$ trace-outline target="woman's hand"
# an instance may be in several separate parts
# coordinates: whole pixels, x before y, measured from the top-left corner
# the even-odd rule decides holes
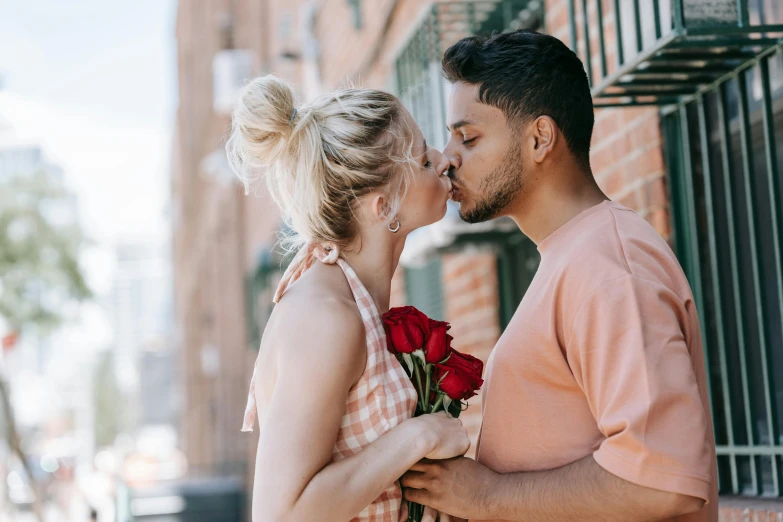
[[[466,430],[459,419],[451,418],[444,412],[432,414],[426,414],[415,418],[421,425],[424,435],[424,440],[429,441],[430,449],[424,458],[432,460],[448,459],[464,455],[470,447],[470,440]]]

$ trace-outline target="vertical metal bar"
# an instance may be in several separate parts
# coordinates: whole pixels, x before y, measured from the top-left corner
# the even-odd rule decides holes
[[[398,80],[398,89],[399,95],[405,105],[409,107],[407,97],[407,88],[408,90],[407,77],[406,62],[407,48],[401,54],[397,62]]]
[[[624,59],[623,38],[620,5],[620,0],[614,0],[614,8],[615,24],[616,34],[617,56],[617,62],[618,70],[624,63]]]
[[[418,117],[424,120],[424,135],[429,143],[433,144],[432,128],[433,124],[432,119],[432,108],[428,90],[429,82],[429,59],[428,36],[428,27],[425,23],[419,30],[417,35],[419,60],[418,62],[419,72],[420,113]]]
[[[729,446],[735,446],[733,419],[733,407],[731,400],[730,387],[728,373],[728,362],[724,326],[721,282],[718,264],[718,250],[716,236],[716,230],[715,213],[712,188],[712,173],[709,156],[710,146],[706,112],[703,98],[699,97],[697,101],[699,124],[699,130],[701,141],[701,155],[704,184],[704,192],[707,221],[707,229],[710,263],[710,272],[712,281],[715,310],[716,337],[719,363],[721,372],[721,389],[727,434],[727,441]],[[732,493],[736,494],[740,493],[736,457],[732,453],[729,457],[731,488]]]
[[[750,26],[748,0],[737,0],[738,16],[738,22],[740,27],[747,27],[749,24]]]
[[[643,48],[643,38],[639,0],[633,0],[635,23],[636,37],[637,51],[641,52]]]
[[[764,0],[757,0],[757,7],[759,15],[759,25],[766,25],[766,11],[764,3]]]
[[[703,321],[705,310],[704,306],[701,257],[698,236],[698,226],[696,214],[696,200],[694,186],[694,176],[690,142],[689,121],[686,104],[679,107],[679,116],[681,128],[681,135],[683,154],[683,173],[682,178],[685,195],[685,205],[687,216],[687,243],[689,252],[691,283],[698,313],[702,318],[702,324],[707,324]],[[709,365],[707,365],[707,384],[710,401],[712,401],[711,381],[709,371]],[[709,353],[706,336],[702,339],[705,356]]]
[[[727,84],[722,84],[719,89],[718,120],[720,131],[724,184],[725,205],[727,217],[727,235],[729,246],[730,269],[732,285],[732,294],[735,300],[734,307],[737,332],[737,346],[740,363],[740,378],[741,378],[745,428],[749,447],[755,445],[755,431],[753,423],[753,405],[750,399],[747,365],[745,327],[743,315],[744,301],[740,288],[737,237],[737,225],[733,197],[736,193],[732,185],[732,168],[730,124],[727,106]],[[751,477],[751,485],[754,492],[758,493],[759,487],[757,468],[757,459],[754,455],[749,458]]]
[[[583,25],[585,49],[585,65],[589,83],[592,87],[593,83],[593,75],[590,44],[589,23],[589,19],[587,9],[587,0],[582,0],[583,21]]]
[[[435,146],[443,148],[448,140],[446,133],[446,102],[443,89],[443,80],[440,74],[437,74],[434,87],[437,92],[436,96],[438,111],[438,120],[435,125],[441,142]],[[436,15],[436,9],[434,5],[429,16],[432,30],[430,35],[432,40],[431,44],[432,48],[433,58],[436,67],[440,70],[440,64],[443,53],[441,47],[441,38],[439,21]]]
[[[508,0],[504,0],[502,6],[503,10],[502,14],[503,16],[503,25],[502,30],[507,31],[510,27],[511,21],[513,17],[512,8],[511,2]]]
[[[685,29],[685,21],[683,3],[684,0],[672,0],[673,4],[674,14],[674,22],[675,32],[679,34],[683,33]]]
[[[467,3],[468,14],[468,18],[469,30],[470,34],[475,34],[476,30],[475,4],[472,2]]]
[[[748,104],[748,96],[745,71],[737,77],[739,103],[740,133],[742,149],[742,169],[748,225],[748,237],[750,245],[751,272],[754,297],[752,312],[756,319],[755,327],[758,331],[759,345],[762,367],[762,378],[764,390],[767,422],[768,426],[773,414],[769,394],[770,383],[767,362],[767,345],[763,314],[764,310],[762,299],[762,292],[759,273],[759,265],[762,255],[756,222],[756,206],[754,201],[755,187],[755,177],[752,172],[752,158],[751,125]],[[761,482],[760,469],[758,481]],[[761,493],[760,489],[757,494]]]
[[[601,71],[602,79],[607,76],[607,63],[605,43],[604,32],[604,26],[602,2],[604,0],[596,0],[597,16],[597,27],[599,38],[599,43],[601,63]]]
[[[661,24],[659,6],[659,0],[652,0],[653,11],[653,15],[655,31],[655,36],[656,40],[660,39],[662,35],[662,31]]]
[[[774,256],[775,284],[778,309],[778,321],[783,325],[783,254],[780,249],[783,242],[783,215],[779,206],[780,182],[778,168],[774,125],[775,123],[772,105],[769,65],[769,57],[760,61],[762,92],[764,139],[765,153],[769,186],[768,190],[770,206],[772,234],[772,247]],[[770,444],[775,445],[778,431],[774,387],[771,374],[769,387],[764,394],[769,397],[770,407],[769,430]],[[783,494],[781,490],[783,479],[778,468],[778,459],[772,456],[772,469],[775,494],[779,496]],[[766,366],[771,368],[775,362],[770,358],[771,354],[767,353]]]
[[[508,325],[516,307],[514,301],[513,283],[514,271],[512,270],[511,249],[504,243],[499,250],[499,262],[501,269],[500,273],[502,279],[501,281],[500,292],[503,303],[503,308],[502,327]]]
[[[578,54],[578,49],[577,30],[576,21],[575,0],[569,0],[568,9],[569,7],[569,20],[570,32],[571,46],[574,53]]]

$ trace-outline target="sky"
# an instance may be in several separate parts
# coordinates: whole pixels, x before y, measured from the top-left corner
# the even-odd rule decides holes
[[[111,290],[116,273],[115,246],[124,242],[154,243],[167,241],[170,229],[168,217],[172,131],[177,102],[177,80],[175,32],[176,0],[0,0],[0,118],[10,121],[17,141],[42,145],[49,161],[63,167],[66,183],[76,195],[82,228],[91,242],[82,251],[82,269],[97,299],[81,306],[78,320],[68,321],[53,343],[66,349],[52,350],[49,363],[63,369],[69,361],[76,366],[95,349],[109,345],[113,335],[106,312],[99,302]],[[44,404],[48,399],[31,395],[30,399]],[[19,410],[34,412],[39,410],[22,404]]]
[[[9,120],[20,137],[43,145],[50,160],[64,167],[67,182],[77,195],[83,228],[89,237],[100,244],[109,245],[124,241],[156,239],[167,231],[166,213],[168,208],[171,131],[176,105],[175,0],[82,0],[65,2],[60,0],[0,0],[0,115]]]

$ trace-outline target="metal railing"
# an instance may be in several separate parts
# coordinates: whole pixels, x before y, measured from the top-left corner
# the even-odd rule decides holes
[[[783,165],[779,149],[783,150],[783,43],[767,51],[700,92],[665,111],[663,123],[674,210],[676,249],[691,283],[702,323],[719,463],[721,492],[733,494],[783,496],[783,284],[783,195],[780,176]]]
[[[780,41],[783,36],[783,3],[777,0],[613,0],[568,0],[571,45],[584,62],[597,106],[662,105],[677,103],[681,96],[690,95],[700,88],[713,82]],[[612,10],[604,9],[608,3]]]

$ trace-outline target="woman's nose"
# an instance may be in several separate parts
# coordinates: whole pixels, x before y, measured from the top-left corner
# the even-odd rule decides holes
[[[451,168],[459,168],[458,164],[453,160],[455,159],[445,154],[441,154],[441,155],[436,166],[436,172],[440,175],[447,175]]]

